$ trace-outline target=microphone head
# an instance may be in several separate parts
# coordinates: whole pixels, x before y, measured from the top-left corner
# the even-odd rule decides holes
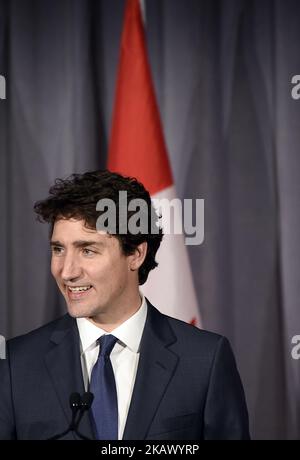
[[[93,393],[89,392],[86,392],[82,395],[81,400],[81,406],[82,410],[87,410],[91,407],[94,397]]]
[[[79,409],[81,406],[81,398],[79,393],[77,392],[75,392],[71,394],[69,399],[69,403],[72,410]]]

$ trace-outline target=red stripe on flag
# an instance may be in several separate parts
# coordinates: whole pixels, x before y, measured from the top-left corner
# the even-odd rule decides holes
[[[158,108],[156,101],[146,49],[144,29],[140,9],[139,0],[127,0],[123,27],[117,84],[108,161],[108,169],[126,175],[133,176],[140,180],[152,195],[172,185],[173,181],[170,165],[163,135]]]

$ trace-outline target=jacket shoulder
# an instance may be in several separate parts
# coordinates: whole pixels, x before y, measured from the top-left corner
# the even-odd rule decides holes
[[[31,351],[35,349],[37,352],[45,346],[48,345],[50,339],[54,332],[55,331],[60,331],[65,334],[69,328],[70,329],[74,321],[68,314],[66,314],[48,323],[25,334],[17,336],[7,341],[7,347],[10,353],[22,352],[26,352],[29,348]]]
[[[192,346],[203,346],[214,349],[223,340],[228,341],[225,337],[217,333],[203,329],[185,322],[178,319],[174,318],[164,315],[169,323],[176,336],[180,339],[185,341]]]
[[[158,310],[148,301],[150,311],[150,315],[153,326],[161,331],[169,331],[168,336],[173,335],[173,349],[178,349],[181,353],[186,353],[193,356],[199,353],[202,355],[209,355],[213,356],[217,349],[222,344],[229,344],[228,340],[223,336],[217,333],[205,330],[185,322],[162,313]],[[164,335],[159,331],[160,336]]]

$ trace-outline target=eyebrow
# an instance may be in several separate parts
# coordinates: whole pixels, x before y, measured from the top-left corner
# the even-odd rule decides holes
[[[85,247],[94,245],[102,247],[104,246],[104,243],[102,242],[97,241],[81,240],[77,240],[72,243],[73,246],[77,248],[85,248]],[[56,246],[64,247],[64,244],[59,241],[50,241],[50,245],[51,247]]]

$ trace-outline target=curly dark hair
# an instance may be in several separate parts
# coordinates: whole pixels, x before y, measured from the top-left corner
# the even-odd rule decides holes
[[[147,253],[144,261],[139,270],[139,284],[141,285],[145,283],[148,277],[149,272],[158,265],[155,260],[155,256],[163,237],[162,229],[158,225],[159,219],[154,210],[149,193],[141,183],[132,177],[127,177],[105,170],[100,170],[78,174],[73,174],[65,179],[56,179],[54,184],[49,191],[49,197],[35,203],[34,208],[40,222],[46,222],[50,223],[50,235],[52,235],[54,224],[57,219],[64,218],[68,219],[73,218],[85,221],[85,225],[89,228],[96,229],[97,224],[97,220],[102,211],[96,211],[96,205],[100,199],[112,199],[116,206],[116,211],[117,223],[119,220],[119,191],[127,191],[127,202],[133,199],[143,199],[147,204],[148,229],[152,229],[146,233],[141,232],[134,234],[129,231],[125,233],[119,232],[119,228],[117,224],[117,230],[114,236],[119,240],[123,254],[128,255],[133,254],[137,246],[143,242],[147,242]],[[134,212],[127,210],[127,223]],[[155,219],[155,231],[153,231],[153,219]]]

